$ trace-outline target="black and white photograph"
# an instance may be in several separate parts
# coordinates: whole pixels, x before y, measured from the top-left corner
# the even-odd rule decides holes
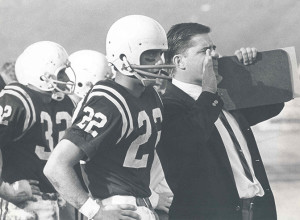
[[[253,0],[249,1],[227,0],[45,0],[0,0],[0,220],[300,220],[300,2],[296,0]]]

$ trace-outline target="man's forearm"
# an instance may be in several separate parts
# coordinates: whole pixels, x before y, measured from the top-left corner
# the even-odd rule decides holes
[[[45,171],[44,171],[47,177],[53,185],[59,194],[68,202],[76,208],[78,209],[85,203],[89,196],[83,188],[73,167],[70,167],[59,164],[56,164],[55,168],[59,168],[57,169],[52,169],[45,167]],[[51,164],[47,164],[47,166],[51,166]]]

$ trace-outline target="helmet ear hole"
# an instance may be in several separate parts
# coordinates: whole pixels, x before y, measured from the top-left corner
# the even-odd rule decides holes
[[[79,87],[82,87],[83,85],[80,81],[78,84]]]
[[[91,88],[93,87],[93,83],[91,82],[87,82],[86,85],[86,87],[90,89]]]
[[[123,61],[124,57],[126,57],[125,54],[120,54],[119,58],[121,58],[119,59]]]

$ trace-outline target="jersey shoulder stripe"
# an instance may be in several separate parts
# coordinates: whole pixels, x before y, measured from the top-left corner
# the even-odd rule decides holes
[[[128,137],[128,135],[132,132],[133,128],[133,122],[131,113],[127,103],[124,97],[115,89],[111,87],[103,85],[97,85],[93,86],[93,89],[89,95],[87,99],[87,101],[91,99],[92,97],[97,96],[103,96],[107,98],[110,102],[114,104],[120,113],[122,118],[122,124],[123,122],[121,136],[118,140],[117,143],[124,137]]]
[[[130,118],[131,116],[130,111],[128,115],[128,111],[126,111],[126,107],[123,102],[120,101],[120,100],[113,92],[102,89],[99,89],[98,87],[97,91],[99,92],[103,92],[109,95],[110,96],[120,104],[118,105],[122,107],[120,108],[119,109],[118,107],[119,113],[121,109],[122,113],[123,111],[126,118],[127,125],[126,127],[125,125],[126,129],[124,137],[126,137],[130,134],[128,133],[131,132],[130,127]]]
[[[1,91],[1,95],[0,96],[7,94],[14,96],[19,99],[22,103],[25,109],[26,113],[25,120],[23,128],[23,133],[31,127],[36,121],[36,114],[33,102],[31,98],[26,91],[22,88],[16,85],[8,85]],[[21,136],[17,138],[17,139],[21,138]]]
[[[117,140],[117,144],[123,138],[126,132],[128,124],[124,110],[123,110],[121,105],[111,96],[108,94],[104,92],[97,91],[93,91],[89,96],[87,100],[89,100],[93,97],[98,96],[102,96],[106,98],[112,103],[114,104],[119,111],[121,115],[122,119],[122,129],[120,138]]]
[[[117,100],[122,104],[125,111],[128,115],[129,121],[129,128],[133,129],[133,121],[131,113],[128,105],[123,95],[115,89],[108,86],[102,85],[96,85],[95,88],[96,89],[102,90],[107,92],[113,94],[113,95],[116,99]],[[129,135],[128,133],[127,136]]]

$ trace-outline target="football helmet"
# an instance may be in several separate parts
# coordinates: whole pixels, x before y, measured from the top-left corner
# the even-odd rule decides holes
[[[22,84],[27,85],[31,85],[43,91],[52,91],[53,93],[60,92],[65,94],[69,94],[73,93],[75,85],[74,83],[76,79],[73,71],[66,72],[65,70],[70,67],[68,59],[68,55],[65,49],[60,45],[56,43],[49,41],[41,41],[33,44],[27,47],[19,57],[17,58],[15,66],[15,71],[17,80]]]
[[[166,51],[168,47],[167,39],[165,31],[159,23],[153,19],[146,16],[138,15],[130,15],[122,18],[115,22],[111,27],[108,32],[106,40],[106,50],[108,62],[120,72],[129,76],[135,75],[140,80],[145,80],[144,76],[151,78],[159,78],[170,79],[170,77],[168,76],[156,74],[145,71],[145,69],[153,69],[174,68],[174,65],[140,65],[140,58],[142,53],[149,50],[159,50]]]
[[[69,57],[70,64],[73,70],[67,68],[67,72],[74,70],[76,77],[76,83],[75,87],[74,92],[78,97],[83,98],[94,84],[100,80],[103,80],[111,77],[111,70],[108,65],[106,57],[102,53],[92,50],[81,50],[71,54]]]

